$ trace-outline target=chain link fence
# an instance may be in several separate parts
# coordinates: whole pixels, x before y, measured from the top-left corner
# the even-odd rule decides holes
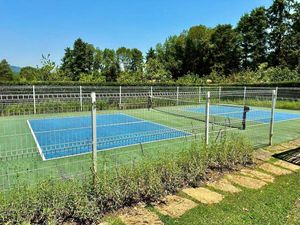
[[[239,87],[162,87],[158,86],[148,87],[132,87],[128,86],[116,87],[76,86],[59,87],[45,86],[0,86],[0,192],[32,185],[47,179],[80,179],[96,171],[111,171],[124,165],[134,165],[142,162],[146,156],[154,157],[163,155],[167,157],[170,152],[179,152],[188,147],[194,142],[207,144],[221,140],[223,136],[231,134],[238,134],[246,137],[257,147],[269,145],[274,138],[275,143],[300,136],[297,128],[300,124],[300,113],[294,110],[274,111],[276,99],[290,102],[299,101],[300,89]],[[93,103],[90,95],[94,92]]]

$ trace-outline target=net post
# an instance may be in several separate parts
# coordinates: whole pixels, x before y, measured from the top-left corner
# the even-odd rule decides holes
[[[178,106],[179,102],[179,87],[177,85],[176,98],[176,103]]]
[[[274,121],[275,109],[276,105],[277,93],[277,87],[275,91],[274,89],[272,92],[272,106],[271,113],[270,126],[269,141],[269,145],[272,145],[274,130]]]
[[[36,102],[35,89],[35,85],[32,86],[33,100],[33,104],[34,114],[36,114]]]
[[[209,143],[209,115],[210,99],[210,91],[208,91],[206,95],[206,101],[205,116],[205,144],[208,145]]]
[[[201,85],[199,88],[199,103],[201,103]]]
[[[96,93],[94,92],[91,93],[92,107],[91,113],[92,121],[92,157],[93,165],[92,169],[94,181],[94,183],[96,182],[97,170],[97,138],[96,115]]]
[[[82,86],[79,87],[79,93],[80,91],[79,95],[80,93],[80,111],[83,111],[83,106],[82,93]]]
[[[220,85],[219,87],[219,97],[218,95],[219,99],[219,105],[221,101],[221,91],[222,89]]]
[[[247,88],[248,87],[244,86],[244,91],[243,102],[245,106],[246,104],[246,94]]]
[[[119,109],[121,109],[122,101],[122,86],[119,86]]]

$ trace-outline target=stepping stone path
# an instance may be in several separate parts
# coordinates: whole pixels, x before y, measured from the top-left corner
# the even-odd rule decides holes
[[[127,212],[123,212],[119,217],[124,224],[129,225],[135,225],[137,224],[142,225],[146,224],[159,225],[163,225],[163,223],[156,214],[153,213],[147,210],[146,208],[142,207],[139,206],[129,210],[124,210]]]
[[[276,146],[271,146],[264,148],[268,151],[274,153],[285,151],[288,149],[284,146],[280,145],[274,145]]]
[[[251,169],[242,169],[240,173],[240,174],[254,178],[257,178],[265,182],[272,183],[274,182],[275,179],[276,178],[268,174],[258,171]]]
[[[261,149],[257,150],[254,153],[254,158],[262,161],[269,161],[267,160],[271,159],[272,155],[272,153],[268,151]]]
[[[216,192],[210,190],[206,188],[198,187],[200,188],[191,188],[183,189],[182,191],[186,194],[192,197],[198,201],[205,204],[210,204],[219,203],[222,199],[223,201],[224,196]]]
[[[259,168],[267,172],[277,175],[284,175],[292,173],[292,171],[280,168],[269,163],[265,163],[261,165],[260,164]]]
[[[187,211],[197,206],[198,204],[188,199],[184,198],[174,195],[170,196],[167,196],[164,203],[154,207],[162,214],[170,216],[174,218],[178,218],[182,215]]]
[[[267,183],[261,180],[256,179],[244,176],[238,175],[228,175],[229,176],[225,177],[234,183],[237,184],[246,188],[255,189],[259,189],[266,185]]]
[[[281,145],[271,146],[267,148],[258,150],[255,154],[255,159],[266,162],[257,167],[265,172],[258,171],[254,169],[242,169],[239,174],[229,175],[217,181],[207,184],[207,186],[224,192],[235,193],[241,192],[241,189],[235,186],[234,184],[247,188],[254,189],[258,189],[270,183],[274,182],[275,177],[269,174],[278,175],[276,176],[285,175],[300,170],[300,166],[295,165],[281,160],[279,160],[271,164],[267,162],[272,156],[272,152],[279,152],[291,148],[295,148],[300,145],[300,139],[298,139]],[[166,197],[163,202],[156,206],[155,207],[160,213],[174,218],[178,218],[191,209],[199,205],[192,200],[174,195]],[[156,214],[149,211],[143,206],[140,205],[131,209],[123,210],[119,217],[125,225],[133,225],[137,224],[144,225],[149,224],[158,225],[162,225],[163,223]],[[211,204],[218,203],[223,200],[224,196],[221,194],[202,187],[197,188],[190,188],[184,189],[181,191],[198,201],[205,204]]]
[[[280,166],[284,168],[295,172],[299,170],[300,168],[300,166],[295,165],[281,160],[277,161],[273,164],[279,166]]]
[[[214,187],[212,188],[226,192],[233,193],[237,193],[241,191],[242,190],[238,188],[233,185],[232,184],[231,182],[223,178],[223,179],[216,181],[207,185],[210,187]]]

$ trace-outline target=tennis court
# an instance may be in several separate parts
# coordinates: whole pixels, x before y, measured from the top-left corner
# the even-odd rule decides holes
[[[205,143],[205,133],[207,126],[209,133],[209,143],[220,142],[225,135],[241,135],[249,140],[255,147],[268,146],[270,129],[272,94],[271,90],[257,91],[248,90],[246,95],[243,91],[225,92],[211,92],[209,119],[209,127],[205,122],[206,116],[205,111],[206,99],[204,89],[193,91],[189,89],[178,88],[173,91],[164,87],[143,88],[131,87],[127,89],[122,88],[122,95],[118,90],[98,89],[96,122],[97,140],[97,165],[98,171],[109,171],[113,173],[123,166],[128,165],[133,166],[148,159],[154,160],[158,157],[169,157],[170,153],[174,154],[189,150],[192,144]],[[67,90],[62,90],[39,88],[33,99],[30,94],[19,93],[3,95],[0,107],[0,156],[1,160],[0,169],[0,190],[8,190],[12,188],[35,184],[46,179],[62,179],[81,178],[89,175],[93,161],[92,149],[92,125],[90,88],[85,92],[77,94]],[[275,124],[274,143],[278,143],[299,137],[299,127],[300,113],[296,110],[275,109]],[[243,114],[245,105],[250,107],[246,121],[246,128],[243,129]],[[152,96],[152,105],[149,104],[149,96]],[[261,103],[262,106],[252,105],[252,103]]]
[[[91,151],[92,130],[91,127],[91,116],[83,116],[81,117],[70,117],[56,118],[28,120],[28,124],[30,128],[40,154],[43,160],[55,159],[58,158],[83,154]],[[148,121],[124,114],[105,114],[101,115],[97,115],[97,150],[104,150],[121,147],[164,140],[177,138],[190,135],[189,133],[182,131],[160,124]]]

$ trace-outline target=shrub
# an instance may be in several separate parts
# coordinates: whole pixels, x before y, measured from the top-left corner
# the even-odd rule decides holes
[[[11,191],[5,195],[0,196],[0,224],[8,223],[15,224],[27,223],[36,224],[60,224],[66,221],[73,221],[83,224],[91,224],[97,222],[103,214],[141,201],[148,203],[158,200],[160,197],[170,193],[174,193],[180,188],[187,186],[197,186],[207,178],[207,173],[211,170],[216,170],[221,171],[235,169],[237,165],[245,165],[252,162],[252,153],[253,149],[247,141],[239,135],[235,134],[231,135],[224,135],[221,140],[215,142],[208,146],[192,143],[190,147],[178,153],[169,153],[168,157],[160,156],[146,156],[142,162],[131,166],[123,166],[114,170],[104,171],[100,171],[96,180],[97,182],[92,184],[92,178],[87,176],[85,180],[46,181],[34,187],[27,187],[20,189]]]

